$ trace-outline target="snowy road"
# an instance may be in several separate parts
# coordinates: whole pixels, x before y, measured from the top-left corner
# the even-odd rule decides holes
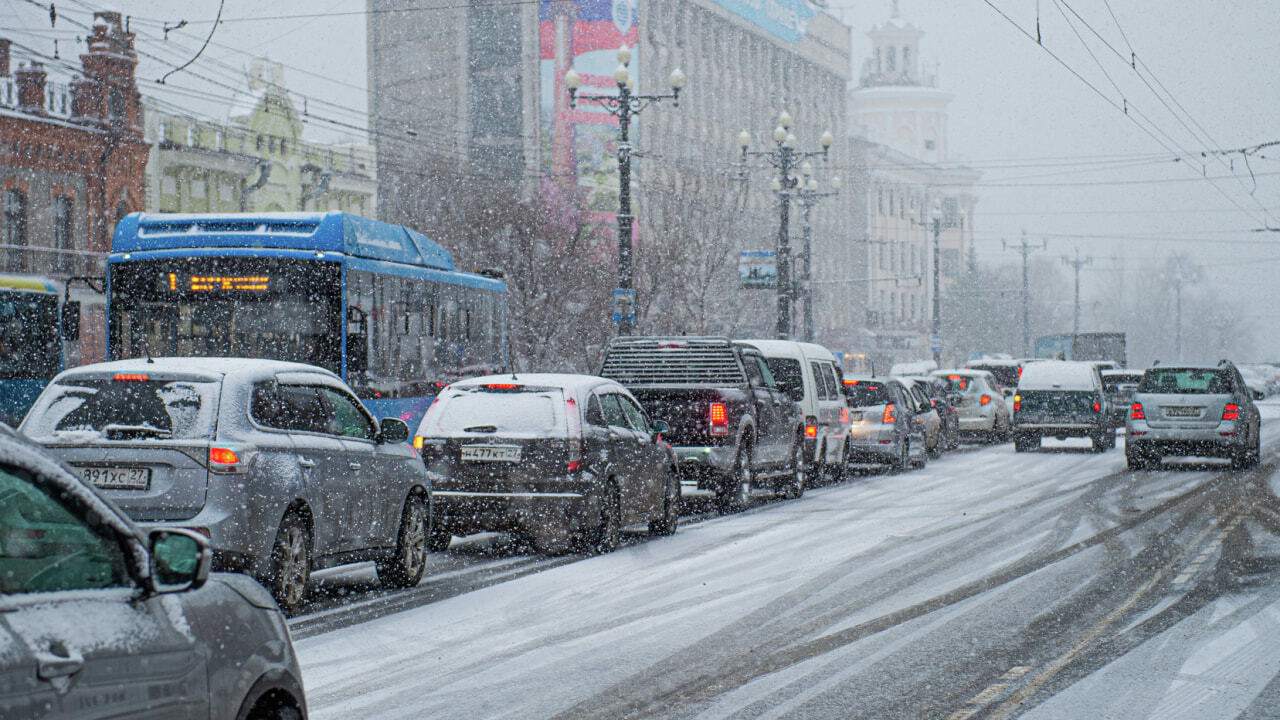
[[[329,631],[314,619],[295,622],[312,717],[705,717],[1156,718],[1273,717],[1280,711],[1280,478],[1276,478],[1280,406],[1264,405],[1264,465],[1242,473],[1213,462],[1138,473],[1125,471],[1122,449],[1098,455],[1067,444],[1037,453],[1017,454],[1007,445],[945,456],[918,472],[860,477],[786,501],[684,527],[675,537],[636,543],[605,557],[543,561],[516,555],[484,560],[485,576],[476,580],[467,545],[449,553],[457,567],[424,581],[424,591],[446,599],[402,611],[378,606],[397,597],[361,599],[377,618]]]

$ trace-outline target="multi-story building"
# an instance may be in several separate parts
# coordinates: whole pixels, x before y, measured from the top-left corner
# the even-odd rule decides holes
[[[10,74],[11,42],[0,40],[0,180],[3,184],[3,216],[0,220],[0,271],[46,275],[65,283],[71,277],[102,277],[115,221],[126,214],[143,209],[144,175],[148,149],[143,137],[143,112],[135,80],[136,57],[133,34],[125,31],[120,12],[96,12],[86,52],[80,56],[79,76],[64,82],[50,79],[45,63],[56,59],[31,56]],[[77,284],[72,295],[82,301],[81,342],[72,351],[72,361],[89,362],[105,358],[105,305],[101,296]]]
[[[672,286],[705,281],[699,309],[653,313],[638,326],[644,331],[716,331],[773,335],[775,298],[771,291],[739,289],[737,282],[738,251],[774,250],[778,241],[779,205],[768,184],[777,174],[759,157],[744,165],[736,137],[745,128],[754,138],[752,150],[775,148],[771,138],[781,110],[790,112],[801,150],[816,150],[824,130],[845,138],[845,95],[850,76],[850,28],[805,0],[646,0],[637,6],[626,0],[545,0],[539,3],[425,1],[408,10],[389,0],[371,0],[368,30],[371,123],[378,152],[380,214],[389,221],[416,225],[431,234],[451,196],[490,194],[497,188],[527,198],[555,186],[561,196],[584,197],[601,261],[612,262],[617,190],[617,120],[587,101],[572,107],[563,79],[570,65],[582,76],[581,94],[617,93],[614,75],[619,44],[632,47],[631,75],[637,93],[669,93],[668,74],[678,66],[688,76],[678,106],[668,100],[648,106],[632,127],[631,141],[640,153],[632,164],[637,266],[661,255],[674,267],[702,263],[701,277],[671,276],[639,291],[641,312]],[[812,213],[814,263],[851,277],[859,274],[861,246],[850,242],[846,219],[864,199],[846,193],[817,204]],[[819,291],[818,334],[844,342],[861,315],[830,306]],[[827,162],[810,160],[821,183],[851,168],[851,144],[837,141]],[[802,238],[802,212],[792,206],[791,240],[798,251]]]
[[[922,71],[919,47],[923,31],[898,17],[896,7],[892,20],[871,29],[872,55],[865,62],[858,87],[850,93],[850,129],[863,171],[857,174],[857,190],[865,199],[867,213],[858,230],[868,258],[860,292],[864,293],[866,351],[882,363],[930,357],[934,299],[935,255],[934,217],[939,218],[937,281],[942,297],[963,270],[963,260],[973,243],[976,172],[951,158],[948,145],[947,106],[954,96],[938,87],[937,74]],[[941,328],[942,344],[947,344],[946,328]]]
[[[263,59],[252,61],[247,81],[252,101],[231,108],[228,122],[219,122],[163,109],[149,100],[145,135],[151,146],[147,177],[146,211],[150,212],[268,212],[310,210],[341,210],[367,216],[375,215],[377,199],[376,158],[369,145],[329,145],[303,140],[303,123],[285,88],[283,66]]]

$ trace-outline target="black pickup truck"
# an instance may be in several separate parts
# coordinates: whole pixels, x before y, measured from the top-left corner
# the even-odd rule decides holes
[[[613,380],[627,388],[654,418],[667,422],[668,430],[662,435],[678,455],[681,481],[714,492],[721,512],[740,511],[750,503],[752,490],[767,489],[793,498],[803,492],[805,480],[804,447],[804,420],[800,407],[777,386],[758,349],[720,337],[623,337],[613,340],[606,349],[599,375]]]

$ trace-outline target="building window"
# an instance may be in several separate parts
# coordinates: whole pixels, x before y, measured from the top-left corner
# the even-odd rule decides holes
[[[925,149],[930,150],[935,149],[935,141],[931,139],[929,140],[925,140]]]
[[[896,50],[894,46],[889,46],[887,49],[887,72],[893,72],[896,70]]]
[[[27,201],[24,193],[16,189],[10,189],[5,194],[4,213],[5,225],[4,234],[6,246],[26,246],[27,214]]]
[[[902,65],[904,74],[910,72],[910,47],[904,46],[902,50]]]
[[[894,193],[890,192],[889,195],[888,209],[888,213],[891,217],[894,213]]]
[[[881,54],[881,50],[877,47],[874,51],[874,56],[875,72],[878,74],[883,72]]]
[[[53,225],[53,246],[62,251],[69,251],[74,249],[72,199],[65,196],[58,196],[53,199],[52,215]],[[61,270],[69,272],[73,265],[73,255],[69,252],[59,252],[55,264]]]

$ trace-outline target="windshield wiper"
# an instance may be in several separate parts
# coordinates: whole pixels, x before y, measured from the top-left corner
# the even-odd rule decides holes
[[[463,428],[463,432],[488,433],[495,433],[498,429],[496,425],[477,425]]]
[[[123,440],[148,438],[163,439],[172,438],[173,434],[171,430],[164,429],[149,425],[124,425],[113,424],[105,426],[104,430],[108,440]]]

